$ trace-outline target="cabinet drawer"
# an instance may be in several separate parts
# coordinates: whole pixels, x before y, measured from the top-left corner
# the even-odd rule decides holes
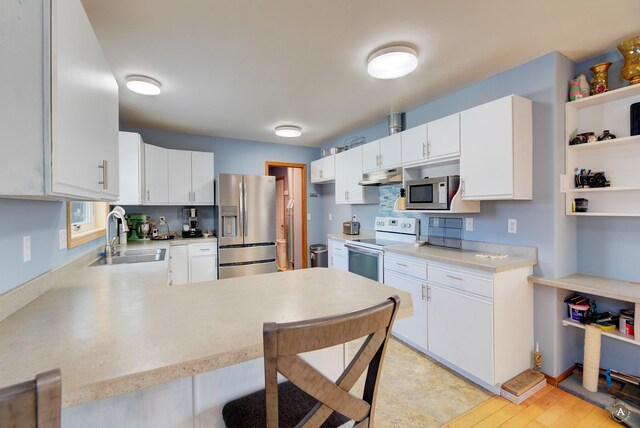
[[[430,283],[438,284],[463,291],[490,298],[493,296],[493,284],[492,277],[466,271],[462,271],[455,269],[449,269],[445,266],[433,265],[428,265],[428,278]]]
[[[394,272],[399,273],[423,280],[427,280],[427,262],[419,259],[398,258],[386,255],[384,256],[384,269]]]
[[[189,248],[191,252],[192,255],[203,254],[214,254],[218,251],[215,244],[189,244]]]

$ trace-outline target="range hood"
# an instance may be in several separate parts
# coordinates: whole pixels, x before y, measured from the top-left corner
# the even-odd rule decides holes
[[[402,183],[402,168],[395,168],[393,169],[383,170],[364,174],[363,179],[358,184],[362,186],[376,186],[384,184],[398,183]]]

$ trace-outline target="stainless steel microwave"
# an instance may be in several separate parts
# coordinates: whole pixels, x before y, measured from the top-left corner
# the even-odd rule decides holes
[[[450,209],[451,201],[459,189],[460,177],[456,175],[447,176],[408,181],[405,183],[406,193],[406,208],[420,210],[445,210]]]

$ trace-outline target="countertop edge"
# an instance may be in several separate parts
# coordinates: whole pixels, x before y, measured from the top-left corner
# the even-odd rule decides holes
[[[529,276],[528,280],[533,283],[572,291],[581,292],[628,302],[640,303],[640,285],[625,281],[578,273],[558,278],[547,278],[534,275]],[[635,296],[621,292],[620,288],[633,287],[637,287],[638,296]],[[587,281],[597,281],[604,285],[602,287],[598,287],[588,284]]]

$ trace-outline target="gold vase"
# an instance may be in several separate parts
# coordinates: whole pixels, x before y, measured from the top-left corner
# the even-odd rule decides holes
[[[608,70],[612,63],[610,62],[605,62],[594,65],[589,69],[594,75],[592,82],[591,89],[592,95],[594,95],[606,92],[608,89]]]
[[[629,81],[631,85],[640,83],[640,36],[637,36],[621,43],[617,48],[621,53],[625,59],[624,66],[621,73],[622,78]]]

